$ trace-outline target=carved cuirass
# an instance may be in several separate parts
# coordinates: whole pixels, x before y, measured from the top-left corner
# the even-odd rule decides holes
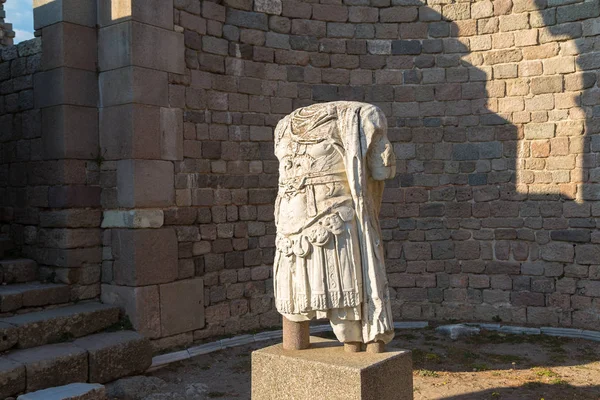
[[[276,245],[282,261],[277,272],[287,275],[286,281],[290,283],[288,291],[277,298],[282,300],[279,304],[280,311],[291,313],[326,310],[332,308],[355,307],[360,303],[359,281],[355,265],[347,260],[342,262],[334,256],[340,243],[353,240],[355,226],[352,196],[349,189],[344,162],[344,150],[338,133],[337,118],[329,114],[327,109],[323,109],[316,115],[302,116],[302,110],[292,115],[292,124],[277,140],[276,153],[280,162],[279,190],[276,207],[277,234]],[[304,263],[307,271],[300,271],[297,263]],[[296,279],[306,274],[309,283]],[[347,247],[358,249],[356,245]]]

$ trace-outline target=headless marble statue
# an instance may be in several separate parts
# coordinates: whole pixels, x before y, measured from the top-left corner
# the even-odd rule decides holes
[[[344,343],[347,351],[360,351],[365,343],[367,352],[383,352],[385,344],[393,338],[394,332],[380,228],[378,218],[385,180],[395,176],[395,156],[387,136],[387,122],[381,110],[373,105],[355,102],[333,102],[309,106],[297,110],[280,121],[275,132],[275,153],[280,162],[279,190],[275,206],[275,219],[277,230],[274,270],[274,291],[277,310],[284,316],[284,349],[302,349],[309,346],[309,321],[314,318],[328,318],[339,341]]]

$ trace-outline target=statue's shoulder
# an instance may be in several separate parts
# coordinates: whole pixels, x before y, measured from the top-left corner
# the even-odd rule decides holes
[[[325,103],[336,110],[336,113],[340,116],[349,115],[355,113],[360,113],[361,116],[383,116],[384,112],[377,106],[373,104],[361,102],[351,101],[337,101],[335,102]]]
[[[287,115],[278,122],[274,131],[274,139],[276,145],[284,135],[290,123],[290,115]]]

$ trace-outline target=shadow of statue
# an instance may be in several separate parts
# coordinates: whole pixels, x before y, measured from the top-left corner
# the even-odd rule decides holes
[[[454,395],[438,398],[441,400],[470,400],[493,399],[519,399],[523,400],[556,399],[564,399],[593,400],[597,399],[600,394],[600,386],[596,385],[583,387],[570,385],[557,378],[554,383],[528,382],[516,387],[499,387],[471,393],[458,395]]]

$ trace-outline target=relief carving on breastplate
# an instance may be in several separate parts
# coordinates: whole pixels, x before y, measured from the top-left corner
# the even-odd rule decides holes
[[[291,235],[287,235],[279,233],[276,240],[277,251],[289,257],[293,255],[300,257],[307,257],[310,253],[313,246],[326,246],[333,236],[342,234],[346,228],[345,224],[353,221],[354,213],[353,209],[349,207],[341,207],[331,212],[323,215],[315,221],[311,221],[309,225],[302,228],[297,234]]]

